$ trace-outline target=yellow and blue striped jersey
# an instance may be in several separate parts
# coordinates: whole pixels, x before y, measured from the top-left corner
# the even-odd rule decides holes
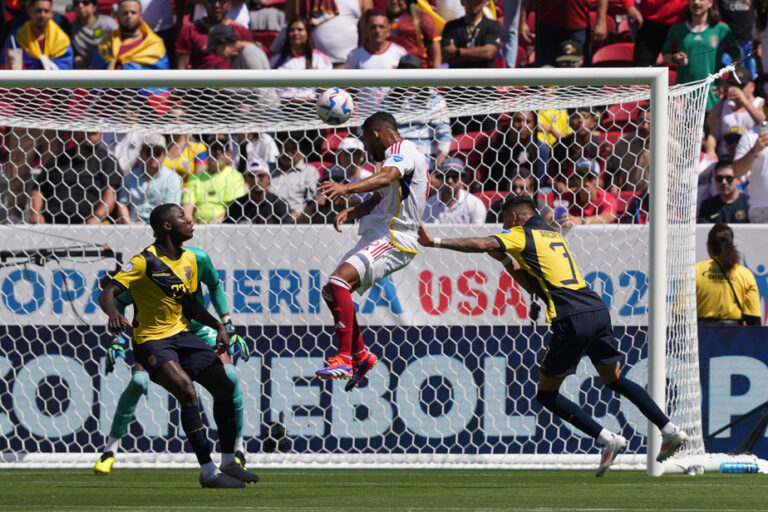
[[[547,303],[546,320],[550,322],[578,313],[603,309],[605,306],[600,297],[588,288],[580,273],[565,241],[560,232],[553,229],[539,216],[535,215],[522,226],[515,227],[496,235],[508,254],[516,259],[520,265],[533,279],[529,279],[536,295]]]

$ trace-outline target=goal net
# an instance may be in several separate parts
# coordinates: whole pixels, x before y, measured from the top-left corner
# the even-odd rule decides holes
[[[344,225],[340,234],[330,225],[337,211],[360,197],[330,202],[315,194],[319,179],[354,180],[376,169],[355,138],[366,116],[381,109],[396,115],[401,135],[428,153],[432,175],[432,232],[437,236],[485,236],[499,232],[498,202],[508,193],[533,193],[545,218],[564,233],[584,279],[608,305],[623,354],[623,375],[643,385],[652,377],[651,393],[692,439],[684,454],[703,454],[695,309],[694,262],[696,183],[707,83],[668,88],[656,70],[569,70],[357,73],[353,72],[161,73],[0,73],[0,124],[3,128],[2,217],[9,224],[0,226],[0,467],[90,467],[104,447],[118,399],[130,379],[132,355],[105,374],[106,319],[97,306],[99,279],[151,243],[147,205],[159,200],[145,162],[156,158],[187,182],[178,197],[200,221],[189,244],[208,251],[223,283],[234,323],[251,347],[251,359],[237,363],[244,408],[244,434],[251,467],[278,466],[593,468],[600,455],[595,442],[541,408],[534,398],[538,369],[550,330],[540,306],[491,258],[423,248],[410,265],[355,297],[364,340],[380,361],[363,386],[347,394],[342,381],[321,381],[313,375],[334,352],[333,322],[319,291],[357,237],[354,225]],[[195,465],[194,456],[181,428],[176,401],[157,385],[151,384],[122,440],[115,467]],[[619,467],[644,469],[651,438],[648,423],[631,403],[601,386],[587,357],[561,389],[607,428],[628,438],[629,450],[616,461]],[[355,98],[356,114],[339,128],[322,124],[315,113],[316,87],[344,86]],[[267,165],[271,191],[283,200],[257,209],[256,176],[247,172]],[[252,206],[238,222],[203,223],[232,215],[231,201]],[[200,392],[202,407],[211,420],[209,396]],[[227,166],[232,166],[231,180],[215,181]]]

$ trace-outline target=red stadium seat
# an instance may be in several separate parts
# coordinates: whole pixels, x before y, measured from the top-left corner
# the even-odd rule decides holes
[[[321,147],[321,151],[323,154],[328,153],[335,153],[342,140],[349,135],[349,131],[338,131],[340,132],[329,133],[324,139]]]
[[[481,200],[487,209],[496,201],[503,198],[507,195],[507,192],[489,191],[484,191],[472,194],[481,199]]]
[[[612,40],[613,43],[624,42],[632,42],[631,35],[630,26],[627,18],[624,18],[617,26],[615,35]]]
[[[77,18],[76,13],[73,11],[67,11],[62,14],[62,15],[69,23],[73,23]]]
[[[596,67],[631,67],[633,64],[634,43],[616,43],[601,48],[595,52],[592,58],[592,65]]]
[[[626,103],[609,105],[600,123],[607,131],[624,130],[630,122],[636,120],[640,110],[644,110],[648,108],[648,102],[630,102]]]
[[[531,11],[528,15],[526,22],[531,33],[535,33],[535,24],[536,26],[535,19],[535,11]]]
[[[115,0],[98,0],[98,9],[99,13],[109,16],[114,16],[115,12],[115,7],[118,2]]]
[[[524,45],[518,45],[518,50],[516,60],[516,67],[520,67],[526,63],[528,58],[526,50],[523,46]]]
[[[669,81],[669,85],[675,85],[676,83],[676,77],[677,73],[676,69],[670,68],[668,70],[669,77],[668,80]]]

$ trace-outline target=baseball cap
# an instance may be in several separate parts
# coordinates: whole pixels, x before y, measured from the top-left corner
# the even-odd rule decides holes
[[[582,170],[582,173],[591,173],[596,175],[600,175],[600,166],[597,161],[587,158],[580,158],[575,164],[574,170],[578,172]]]
[[[162,148],[164,151],[166,147],[166,139],[164,135],[160,134],[146,134],[143,138],[143,145],[152,148]]]
[[[724,134],[723,138],[726,143],[731,143],[738,142],[742,136],[746,131],[745,127],[741,126],[733,126]]]
[[[351,152],[356,151],[365,151],[364,144],[357,137],[350,135],[346,136],[338,146],[337,151],[347,151]]]
[[[215,50],[219,43],[223,42],[226,39],[236,35],[233,27],[225,24],[217,24],[209,29],[208,36],[208,42],[206,47],[203,52],[203,54],[207,54]]]
[[[245,171],[246,174],[254,174],[254,175],[262,173],[270,174],[270,169],[268,163],[258,156],[253,155],[249,161],[247,167]]]
[[[741,66],[737,66],[729,75],[727,82],[729,85],[733,85],[742,86],[749,82],[753,80],[752,74],[749,68]]]
[[[456,172],[460,174],[464,174],[468,171],[466,171],[464,162],[460,159],[455,157],[449,157],[451,158],[446,158],[436,170],[442,174],[446,174],[449,172]]]
[[[559,47],[558,56],[555,62],[578,62],[583,56],[583,47],[581,43],[572,39],[561,42]]]
[[[407,54],[400,59],[398,65],[398,69],[419,69],[423,67],[422,62],[419,56],[415,54]]]

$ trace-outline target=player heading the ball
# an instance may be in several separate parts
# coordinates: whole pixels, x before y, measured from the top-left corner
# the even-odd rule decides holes
[[[469,253],[485,253],[502,262],[506,270],[525,290],[543,300],[546,305],[546,320],[551,322],[552,334],[540,365],[540,377],[536,397],[540,404],[562,419],[591,436],[603,446],[596,476],[600,477],[608,470],[615,459],[628,446],[625,438],[602,427],[579,406],[558,392],[565,377],[574,374],[583,355],[589,356],[605,386],[630,400],[651,421],[660,429],[663,437],[662,446],[656,460],[660,462],[670,457],[689,440],[687,435],[671,422],[641,386],[621,375],[618,362],[622,357],[613,333],[609,311],[599,296],[587,287],[560,232],[552,228],[538,215],[531,197],[509,195],[503,203],[503,231],[491,237],[441,239],[432,237],[423,226],[419,229],[419,241],[421,245]]]
[[[341,211],[334,220],[334,227],[341,233],[341,225],[347,220],[360,219],[359,230],[360,240],[344,257],[322,290],[323,298],[333,314],[335,330],[338,342],[337,354],[329,359],[328,366],[317,371],[316,375],[325,379],[350,378],[344,390],[349,391],[357,387],[365,375],[377,363],[377,356],[365,349],[351,294],[352,290],[362,294],[376,282],[410,263],[418,251],[418,229],[421,222],[429,190],[429,174],[425,155],[413,144],[400,136],[395,118],[391,114],[379,111],[367,118],[362,126],[364,145],[374,161],[383,162],[379,170],[371,176],[356,182],[343,184],[329,181],[320,184],[318,190],[330,199],[356,193],[373,192],[372,196],[364,202]]]

